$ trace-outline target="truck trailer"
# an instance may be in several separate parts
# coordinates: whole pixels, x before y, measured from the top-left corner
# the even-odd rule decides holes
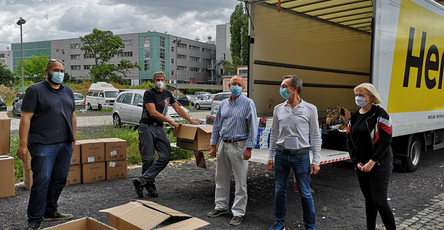
[[[443,86],[444,58],[444,7],[431,0],[253,0],[244,0],[249,18],[249,54],[248,77],[248,96],[256,102],[258,116],[272,116],[274,107],[283,101],[278,92],[283,75],[295,74],[303,80],[301,98],[317,106],[320,124],[325,123],[328,108],[340,106],[352,112],[359,108],[355,105],[353,88],[362,82],[370,82],[375,85],[383,101],[381,105],[391,116],[393,123],[393,137],[394,167],[404,171],[416,171],[422,152],[436,150],[444,147],[444,91]],[[322,148],[341,152],[346,151],[346,142],[345,133],[327,128],[324,124],[322,137],[323,141]]]

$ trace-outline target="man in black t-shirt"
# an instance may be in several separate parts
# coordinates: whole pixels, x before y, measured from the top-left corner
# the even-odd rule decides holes
[[[172,106],[176,111],[180,115],[192,124],[201,124],[201,122],[191,120],[191,119],[183,109],[177,104],[173,95],[169,90],[165,89],[165,76],[163,72],[155,72],[153,78],[153,82],[155,83],[155,87],[145,91],[143,99],[143,103],[144,105],[139,127],[139,148],[142,158],[142,176],[132,180],[135,187],[135,190],[139,198],[143,198],[143,188],[146,188],[150,197],[157,197],[158,195],[154,182],[155,182],[155,177],[166,167],[171,158],[171,153],[170,144],[165,131],[163,128],[163,122],[167,122],[175,128],[177,128],[181,125],[166,117],[168,106]],[[155,149],[157,151],[158,157],[155,161],[154,159]]]
[[[24,159],[29,150],[31,157],[31,168],[33,172],[33,182],[30,195],[27,212],[28,220],[28,225],[27,229],[40,229],[40,224],[43,220],[47,221],[54,220],[66,220],[74,218],[71,214],[65,214],[58,211],[58,199],[66,183],[66,180],[69,173],[71,158],[75,143],[76,129],[76,119],[74,97],[72,90],[68,86],[61,84],[64,77],[64,69],[63,65],[60,61],[51,59],[48,63],[45,72],[47,76],[45,80],[29,87],[23,99],[21,110],[21,117],[19,131],[20,140],[17,155],[19,158]]]

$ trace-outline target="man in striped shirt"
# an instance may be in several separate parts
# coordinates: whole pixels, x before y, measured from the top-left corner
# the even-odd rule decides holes
[[[217,157],[215,181],[216,185],[215,194],[215,209],[206,215],[211,218],[230,213],[228,206],[229,201],[231,174],[233,174],[235,181],[235,198],[231,209],[233,216],[229,225],[239,225],[242,221],[244,217],[247,203],[247,184],[248,162],[251,156],[251,152],[256,140],[258,125],[255,103],[241,93],[245,88],[242,77],[238,76],[234,76],[230,81],[229,85],[232,95],[220,104],[215,118],[211,140],[211,147],[210,156]],[[216,151],[216,145],[218,145],[218,149]]]

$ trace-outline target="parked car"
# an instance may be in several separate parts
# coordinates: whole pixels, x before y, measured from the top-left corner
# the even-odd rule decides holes
[[[21,112],[22,100],[19,100],[18,102],[13,105],[12,112],[13,116],[21,116]]]
[[[211,108],[211,104],[213,99],[215,95],[202,95],[201,94],[200,99],[196,100],[195,103],[194,107],[199,110],[199,109],[204,108],[212,109]]]
[[[115,88],[112,84],[104,82],[96,82],[98,83],[93,83],[88,90],[86,97],[86,102],[88,109],[93,110],[91,109],[96,109],[100,110],[103,108],[112,108],[113,106],[114,101],[118,95],[119,91],[119,90]]]
[[[210,95],[210,93],[205,91],[197,91],[193,94],[197,97],[201,95]]]
[[[6,103],[0,95],[0,111],[7,111],[7,107]]]
[[[179,104],[181,104],[183,106],[190,106],[188,105],[194,106],[194,102],[198,99],[193,95],[179,95],[176,99]]]
[[[113,119],[113,123],[115,126],[119,126],[123,123],[134,125],[139,125],[139,122],[142,115],[143,105],[143,97],[145,90],[128,90],[120,93],[114,103],[112,113]],[[176,122],[183,122],[184,120],[174,109],[172,106],[168,106],[167,115],[165,115]],[[183,108],[187,114],[190,115],[190,113],[185,107],[181,106],[182,110]]]
[[[214,97],[211,104],[211,109],[210,114],[212,115],[216,114],[216,113],[221,102],[225,99],[229,98],[231,96],[231,92],[219,92],[221,93],[217,93]],[[242,92],[243,95],[246,96],[247,96],[247,94],[246,92]]]
[[[25,94],[25,92],[18,92],[15,97],[13,101],[13,106],[20,100],[22,100]]]
[[[84,96],[80,93],[74,93],[75,106],[76,108],[85,109],[86,107],[86,102]]]

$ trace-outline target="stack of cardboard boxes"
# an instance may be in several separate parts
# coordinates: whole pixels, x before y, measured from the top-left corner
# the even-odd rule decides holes
[[[71,165],[69,174],[67,180],[67,185],[85,183],[90,183],[100,181],[109,180],[127,177],[127,171],[126,148],[127,144],[125,140],[117,138],[104,138],[102,139],[96,139],[78,140],[76,143],[71,160]],[[32,172],[30,162],[31,157],[28,154],[28,156],[23,163],[24,177],[24,186],[29,190],[32,185]]]
[[[10,150],[10,126],[11,122],[6,112],[0,112],[0,186],[0,198],[4,197],[15,196],[15,190],[14,165],[14,161],[13,157],[9,156]]]

